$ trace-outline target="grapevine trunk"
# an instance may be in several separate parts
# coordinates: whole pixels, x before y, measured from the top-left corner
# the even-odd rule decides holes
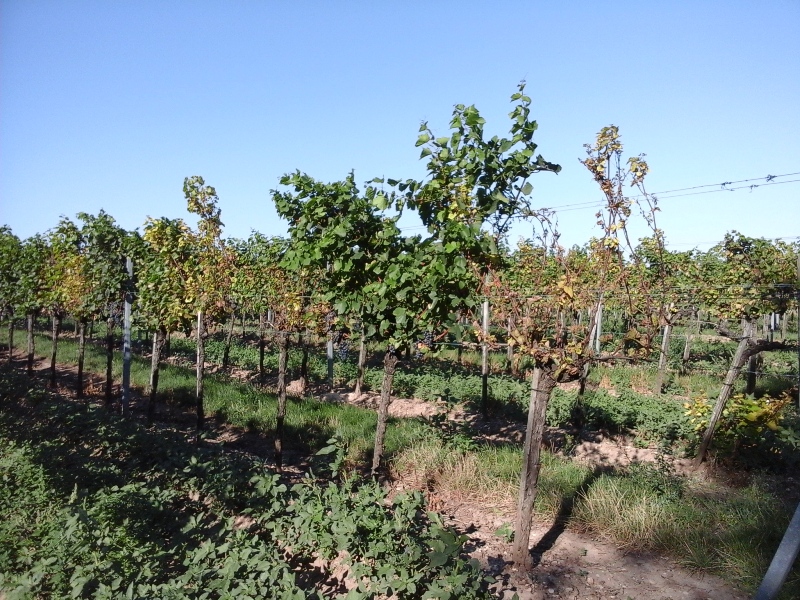
[[[278,360],[278,399],[276,419],[276,427],[274,444],[276,468],[281,471],[283,462],[283,450],[282,446],[283,438],[283,433],[286,411],[286,377],[289,341],[289,334],[285,332],[280,332],[278,336],[279,355]]]
[[[384,451],[385,435],[388,416],[388,409],[391,399],[391,392],[392,384],[398,361],[398,358],[394,351],[387,351],[384,358],[384,373],[379,407],[377,417],[377,424],[374,450],[371,473],[374,478],[379,474],[379,472]]]
[[[556,382],[551,373],[537,366],[532,374],[530,404],[525,439],[517,516],[512,554],[512,559],[520,568],[527,569],[531,567],[531,556],[529,550],[529,541],[531,529],[534,503],[538,490],[538,481],[541,465],[540,455],[545,423],[547,405]]]

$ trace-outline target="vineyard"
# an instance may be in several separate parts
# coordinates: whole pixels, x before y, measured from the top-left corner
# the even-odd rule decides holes
[[[480,598],[512,593],[503,569],[535,577],[544,553],[533,530],[537,523],[598,536],[625,550],[657,552],[692,570],[724,576],[731,586],[750,592],[759,586],[800,497],[800,483],[790,476],[800,467],[799,351],[800,245],[731,233],[707,251],[671,251],[657,221],[659,200],[645,189],[648,166],[641,154],[626,159],[618,128],[603,127],[581,160],[605,204],[595,216],[599,234],[581,246],[561,247],[555,214],[533,207],[533,180],[561,170],[537,153],[529,100],[522,84],[512,97],[509,137],[485,139],[484,120],[474,106],[456,105],[448,135],[441,137],[422,124],[417,143],[428,171],[424,180],[377,178],[359,186],[354,174],[327,184],[298,171],[283,177],[270,197],[289,229],[286,238],[225,239],[218,193],[199,176],[185,178],[183,191],[195,228],[180,218],[148,218],[140,231],[126,231],[106,212],[65,217],[48,231],[21,241],[7,226],[0,229],[0,311],[5,322],[0,421],[0,598],[319,598],[323,597]],[[489,532],[502,552],[501,571],[470,551],[470,537],[437,512],[460,503],[494,507]],[[534,223],[536,235],[511,247],[508,227],[521,218]],[[426,233],[406,236],[397,223],[405,213],[416,213]],[[590,457],[613,444],[626,448],[626,460]],[[785,599],[800,594],[797,567],[782,586]],[[631,240],[632,223],[649,235]]]

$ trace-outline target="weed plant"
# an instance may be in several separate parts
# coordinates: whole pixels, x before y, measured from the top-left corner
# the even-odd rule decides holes
[[[338,485],[308,477],[290,489],[257,460],[187,443],[181,434],[162,429],[149,430],[104,410],[69,402],[29,386],[29,381],[4,367],[0,373],[0,478],[0,594],[8,598],[58,597],[85,598],[301,598],[394,596],[412,598],[488,598],[487,582],[475,563],[460,558],[465,538],[443,525],[437,514],[426,512],[424,497],[419,492],[397,495],[390,503],[382,486],[351,476]]]

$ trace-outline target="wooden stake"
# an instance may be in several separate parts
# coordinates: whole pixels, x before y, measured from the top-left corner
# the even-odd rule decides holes
[[[752,335],[752,323],[744,318],[743,323],[744,331],[739,343],[711,416],[708,425],[704,434],[694,462],[695,467],[699,466],[705,458],[706,453],[713,437],[714,431],[729,398],[735,381],[745,361],[745,353]]]
[[[204,359],[205,361],[203,311],[198,309],[197,318],[197,337],[196,341],[197,347],[196,380],[196,434],[195,441],[198,445],[201,440],[201,432],[203,431],[205,418],[203,401],[204,397],[204,388],[203,384],[204,372]]]
[[[488,384],[489,362],[489,349],[488,345],[489,323],[489,302],[486,298],[483,303],[482,311],[483,315],[482,329],[483,333],[482,348],[482,373],[481,396],[481,410],[485,417],[488,411]]]
[[[548,401],[556,382],[540,368],[535,367],[532,377],[529,409],[523,453],[522,471],[520,481],[518,507],[515,526],[515,533],[512,550],[512,559],[520,569],[530,568],[532,562],[529,547],[534,502],[538,491],[538,481],[541,465],[540,455]]]
[[[654,394],[662,394],[666,371],[669,346],[672,326],[670,322],[667,322],[664,326],[663,331],[662,344],[661,344],[658,368],[658,372],[654,389]]]

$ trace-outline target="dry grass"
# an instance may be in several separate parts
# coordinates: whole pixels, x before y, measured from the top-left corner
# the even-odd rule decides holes
[[[653,539],[666,519],[664,508],[655,495],[644,490],[634,489],[626,485],[622,479],[601,478],[582,494],[573,514],[571,524],[576,530],[585,532],[590,531],[615,544],[623,550],[641,549],[643,540]]]
[[[444,445],[435,443],[418,444],[399,453],[393,463],[394,474],[413,487],[430,491],[436,491],[439,496],[450,502],[469,502],[507,512],[513,511],[515,505],[518,481],[513,478],[499,478],[493,474],[498,472],[497,465],[503,460],[494,452],[469,453],[455,452]]]
[[[438,497],[450,503],[469,502],[483,507],[488,511],[512,516],[517,506],[521,465],[521,452],[517,446],[482,446],[472,451],[460,451],[437,439],[429,439],[399,452],[394,458],[393,465],[395,476],[415,488],[435,492]],[[553,522],[565,502],[573,498],[579,488],[589,475],[589,469],[561,457],[545,453],[542,457],[542,466],[535,508],[535,519],[545,522]]]

